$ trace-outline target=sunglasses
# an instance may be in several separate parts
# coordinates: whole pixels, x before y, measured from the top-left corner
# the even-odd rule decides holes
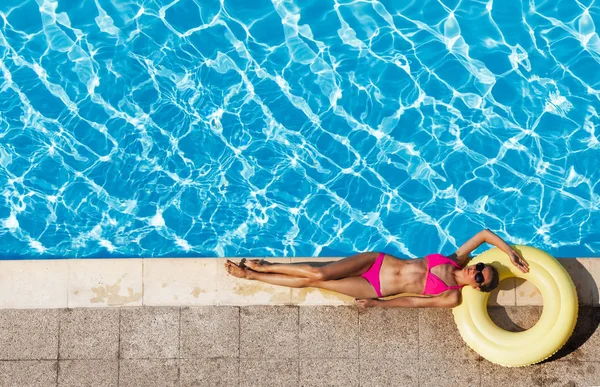
[[[485,267],[485,264],[481,262],[476,264],[475,269],[477,272],[474,277],[475,281],[479,284],[483,284],[484,280],[485,280],[483,275],[482,272]]]

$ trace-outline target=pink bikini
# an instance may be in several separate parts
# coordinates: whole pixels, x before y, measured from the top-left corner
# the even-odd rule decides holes
[[[448,286],[438,277],[431,272],[431,269],[436,266],[444,264],[451,264],[459,269],[460,267],[456,262],[440,254],[433,254],[426,256],[427,266],[428,265],[423,295],[435,295],[451,289],[460,289],[465,285],[455,286]],[[379,276],[385,253],[380,253],[370,268],[364,273],[361,276],[367,280],[373,287],[376,292],[378,297],[383,297],[380,287],[380,280]]]
[[[441,279],[432,273],[431,274],[431,269],[436,266],[444,264],[451,264],[459,269],[460,267],[455,261],[440,254],[431,254],[426,257],[428,267],[426,277],[424,289],[422,295],[435,295],[451,289],[460,289],[465,285],[455,286],[449,286],[445,284]]]
[[[370,268],[364,273],[361,276],[367,280],[373,287],[376,292],[378,297],[383,297],[381,292],[380,285],[380,273],[381,267],[384,259],[385,253],[380,253]]]

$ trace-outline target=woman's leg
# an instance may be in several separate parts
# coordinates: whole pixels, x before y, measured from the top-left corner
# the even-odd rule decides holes
[[[269,274],[256,272],[248,269],[229,260],[226,260],[225,267],[226,271],[231,275],[240,278],[252,280],[257,280],[275,285],[299,288],[306,286],[313,280],[305,277],[297,277],[281,274]]]
[[[317,263],[287,264],[268,263],[258,260],[245,261],[244,265],[257,272],[285,274],[289,276],[302,277],[323,281],[339,279],[352,276],[359,276],[369,269],[376,259],[379,253],[375,252],[362,253],[337,261],[332,262],[321,266]]]
[[[236,277],[259,281],[276,285],[297,288],[314,287],[333,291],[357,298],[378,298],[377,294],[374,289],[368,281],[362,277],[358,276],[352,276],[337,280],[328,280],[322,281],[304,277],[296,277],[283,274],[257,272],[243,268],[228,260],[225,265],[227,272]]]

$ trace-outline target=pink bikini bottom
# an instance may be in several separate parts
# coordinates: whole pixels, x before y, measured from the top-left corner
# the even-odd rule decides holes
[[[361,276],[367,280],[373,287],[379,297],[383,297],[381,292],[380,285],[380,273],[381,267],[384,259],[385,253],[380,253],[370,268],[364,273]]]

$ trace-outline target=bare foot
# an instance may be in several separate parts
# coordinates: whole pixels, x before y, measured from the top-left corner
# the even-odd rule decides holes
[[[233,262],[229,260],[226,260],[225,267],[226,270],[228,274],[238,278],[247,278],[248,274],[248,270],[244,268],[239,266]]]
[[[254,271],[267,273],[268,271],[267,265],[268,266],[272,265],[273,264],[264,260],[254,259],[251,260],[246,260],[244,263],[245,266]]]

